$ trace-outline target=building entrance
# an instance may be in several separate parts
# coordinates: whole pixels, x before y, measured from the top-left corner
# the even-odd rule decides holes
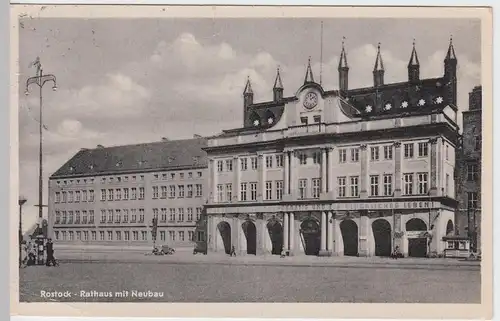
[[[231,228],[230,224],[224,221],[218,224],[217,227],[220,233],[223,242],[224,248],[226,254],[230,254],[231,250]]]
[[[246,238],[247,244],[247,254],[257,255],[256,254],[256,229],[255,225],[252,221],[248,220],[242,224],[242,228]]]
[[[383,219],[377,219],[372,223],[372,227],[375,243],[375,256],[390,256],[392,251],[392,245],[391,228],[390,224],[387,220]]]
[[[408,240],[408,255],[411,257],[426,257],[427,255],[427,238],[411,238],[409,239]]]
[[[340,227],[344,245],[344,256],[358,256],[358,229],[357,225],[354,221],[349,219],[350,220],[345,220],[340,223]]]
[[[272,245],[272,249],[271,253],[274,255],[280,255],[282,251],[283,247],[283,228],[279,221],[278,221],[274,219],[268,222],[267,227],[271,241]]]
[[[300,231],[304,249],[306,255],[318,255],[320,250],[321,237],[321,233],[319,225],[314,219],[308,219],[301,223],[301,231]]]

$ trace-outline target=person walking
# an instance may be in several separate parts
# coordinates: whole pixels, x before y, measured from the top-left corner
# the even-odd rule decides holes
[[[47,240],[46,247],[47,255],[46,266],[50,266],[51,262],[53,266],[59,265],[55,259],[54,254],[53,244],[51,239],[50,238]]]

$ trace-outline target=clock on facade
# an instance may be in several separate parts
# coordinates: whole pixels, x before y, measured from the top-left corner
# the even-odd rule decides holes
[[[305,95],[305,96],[303,104],[305,108],[310,109],[314,108],[317,104],[318,103],[318,99],[317,94],[313,92],[310,92]]]

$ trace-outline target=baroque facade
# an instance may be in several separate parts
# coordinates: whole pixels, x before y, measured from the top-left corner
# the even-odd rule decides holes
[[[451,40],[444,62],[444,76],[420,80],[420,65],[414,43],[408,67],[408,82],[384,84],[385,69],[379,46],[373,73],[373,87],[353,89],[348,88],[348,68],[346,51],[343,45],[338,68],[339,90],[326,90],[316,82],[309,61],[303,85],[290,97],[284,97],[281,75],[278,68],[271,101],[256,103],[249,78],[243,94],[243,127],[229,130],[208,139],[207,153],[208,161],[209,199],[206,206],[208,251],[230,253],[232,248],[240,254],[257,254],[319,255],[388,256],[397,246],[405,256],[424,256],[442,253],[447,244],[441,237],[454,233],[456,203],[454,186],[455,149],[458,137],[456,97],[457,83],[456,71],[457,61]]]
[[[157,217],[158,223],[156,238],[156,244],[166,244],[176,247],[192,247],[196,221],[200,219],[206,199],[206,170],[207,166],[206,153],[201,149],[207,145],[203,137],[194,139],[156,142],[144,144],[109,147],[98,146],[94,149],[82,149],[52,175],[49,181],[49,234],[57,244],[76,245],[148,246],[153,244],[152,219]]]
[[[482,134],[482,90],[481,86],[476,86],[469,94],[469,106],[468,110],[463,112],[463,128],[460,147],[457,151],[457,199],[459,203],[456,215],[458,234],[467,237],[471,240],[471,248],[475,251],[479,251],[481,247],[481,176]]]

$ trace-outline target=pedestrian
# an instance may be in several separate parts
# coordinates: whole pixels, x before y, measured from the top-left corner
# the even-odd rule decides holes
[[[51,239],[50,238],[47,240],[46,247],[47,255],[46,266],[50,266],[51,262],[53,266],[59,265],[55,259],[54,254],[53,244]]]
[[[35,249],[35,248],[32,242],[30,241],[29,240],[27,247],[27,253],[28,257],[27,260],[27,265],[34,265],[36,260]]]
[[[285,258],[286,254],[283,248],[280,255],[280,258]]]
[[[236,253],[234,245],[233,245],[230,252],[230,256],[232,257],[232,256],[236,257]]]
[[[21,243],[21,267],[25,267],[27,265],[28,257],[28,246],[26,241],[24,239]]]

